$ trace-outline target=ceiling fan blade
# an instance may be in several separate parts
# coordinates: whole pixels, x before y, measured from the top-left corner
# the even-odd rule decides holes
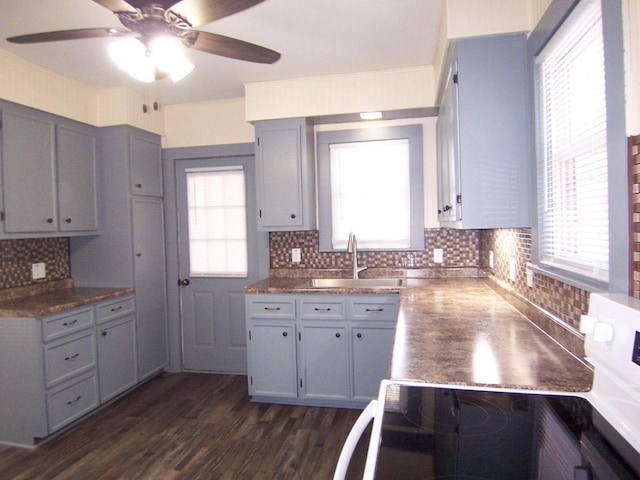
[[[171,7],[171,11],[177,14],[188,21],[194,29],[195,28],[207,24],[213,21],[247,9],[265,0],[182,0]]]
[[[193,43],[190,43],[191,48],[205,52],[230,58],[259,63],[271,64],[277,61],[280,57],[280,53],[274,51],[267,48],[232,38],[207,32],[197,31],[190,30],[190,34],[196,33],[197,37]]]
[[[57,31],[23,35],[6,38],[11,43],[23,44],[47,42],[82,39],[108,37],[116,37],[132,33],[128,30],[123,28],[90,28],[86,29],[81,29]]]
[[[93,0],[93,1],[110,10],[115,13],[121,12],[129,12],[131,13],[136,12],[136,8],[129,2],[124,0]]]

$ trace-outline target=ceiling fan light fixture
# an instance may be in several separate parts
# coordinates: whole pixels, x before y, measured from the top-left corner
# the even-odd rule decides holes
[[[155,81],[155,67],[151,58],[146,53],[146,48],[142,42],[135,38],[128,38],[126,39],[114,42],[109,45],[109,54],[116,65],[134,78],[142,82],[149,83]]]
[[[157,78],[156,71],[167,73],[173,82],[177,82],[189,74],[196,67],[185,58],[182,52],[182,47],[179,40],[168,37],[158,37],[151,42],[148,49],[143,42],[136,38],[129,38],[111,43],[109,47],[109,53],[116,65],[137,80],[147,83],[153,82]]]
[[[158,36],[150,43],[150,56],[156,68],[168,74],[173,82],[177,82],[186,76],[196,67],[184,57],[182,49],[182,43],[178,38],[165,36]]]

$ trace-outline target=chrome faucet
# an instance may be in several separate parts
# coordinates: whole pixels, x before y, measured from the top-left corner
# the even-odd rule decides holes
[[[358,267],[357,258],[357,242],[355,234],[351,232],[348,239],[347,252],[353,254],[353,279],[358,279],[358,274],[362,271],[368,267]]]

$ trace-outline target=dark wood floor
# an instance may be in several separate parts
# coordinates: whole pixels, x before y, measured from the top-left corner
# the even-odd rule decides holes
[[[246,376],[183,373],[179,374],[162,374],[97,414],[81,423],[57,439],[34,450],[0,446],[0,479],[92,479],[331,479],[344,440],[359,414],[359,410],[288,406],[250,403],[247,393]],[[360,478],[363,470],[368,439],[363,437],[352,460],[348,478]]]

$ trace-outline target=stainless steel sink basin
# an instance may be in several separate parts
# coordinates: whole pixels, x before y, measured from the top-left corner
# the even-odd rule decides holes
[[[380,288],[399,287],[403,285],[403,280],[398,278],[375,278],[355,279],[351,278],[347,279],[341,278],[317,278],[311,280],[312,287],[319,288]]]

